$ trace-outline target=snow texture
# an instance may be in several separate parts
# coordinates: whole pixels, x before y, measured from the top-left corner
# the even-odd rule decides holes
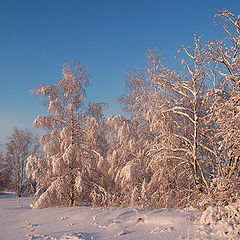
[[[20,240],[27,239],[38,240],[42,239],[47,240],[93,240],[102,239],[106,240],[121,239],[156,240],[197,239],[196,230],[199,227],[198,222],[201,212],[190,210],[181,209],[161,210],[153,208],[149,209],[119,208],[102,208],[80,207],[69,208],[65,207],[57,207],[41,209],[33,209],[29,206],[33,203],[34,199],[30,198],[19,198],[2,196],[0,199],[0,240]],[[203,237],[198,239],[206,239],[206,234]]]

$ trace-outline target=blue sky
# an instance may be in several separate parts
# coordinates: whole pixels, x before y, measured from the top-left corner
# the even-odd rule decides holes
[[[116,99],[123,94],[126,72],[134,70],[136,66],[143,66],[145,61],[145,51],[157,45],[170,66],[174,66],[174,57],[177,51],[183,44],[187,45],[192,43],[194,33],[205,35],[207,39],[215,39],[220,37],[220,31],[213,23],[213,16],[216,8],[226,8],[236,14],[240,14],[240,0],[118,0],[20,0],[0,0],[0,107],[1,111],[0,120],[0,144],[4,143],[14,127],[31,129],[33,120],[36,116],[44,114],[45,110],[39,103],[40,97],[28,95],[31,89],[43,83],[53,83],[60,78],[63,64],[75,60],[81,61],[91,75],[92,86],[87,89],[89,102],[104,101],[110,105],[109,114],[113,114],[121,112]]]

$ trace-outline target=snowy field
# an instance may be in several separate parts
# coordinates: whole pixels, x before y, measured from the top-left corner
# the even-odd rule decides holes
[[[0,198],[0,240],[21,240],[25,239],[72,240],[110,240],[114,239],[129,240],[162,240],[191,239],[223,239],[212,236],[199,234],[201,227],[199,223],[201,212],[190,210],[171,209],[167,210],[157,209],[112,208],[102,208],[80,207],[69,208],[63,207],[58,207],[35,210],[31,209],[33,198],[22,198],[18,199],[10,195],[2,195]]]

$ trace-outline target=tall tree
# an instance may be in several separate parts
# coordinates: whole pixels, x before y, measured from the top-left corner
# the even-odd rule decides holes
[[[180,139],[178,134],[180,118],[174,113],[173,108],[176,103],[176,94],[172,89],[171,81],[177,79],[177,74],[166,67],[162,65],[160,55],[156,50],[148,51],[147,59],[147,63],[144,70],[137,69],[137,71],[128,75],[126,86],[127,86],[127,93],[122,99],[131,115],[131,121],[125,125],[124,133],[130,132],[134,137],[129,137],[131,141],[127,141],[130,145],[127,149],[132,151],[132,158],[140,171],[138,170],[140,176],[132,178],[131,181],[135,178],[134,187],[134,194],[143,197],[144,203],[148,198],[152,205],[164,207],[176,206],[181,204],[181,196],[188,191],[185,186],[186,180],[191,176],[190,171],[190,165],[183,154],[182,139]],[[131,171],[136,167],[127,162],[119,175],[120,176],[127,170]],[[128,129],[132,129],[131,133]]]
[[[33,127],[46,129],[46,134],[41,136],[41,141],[44,145],[44,149],[46,156],[47,165],[49,168],[45,177],[47,186],[45,191],[41,196],[36,204],[39,208],[43,204],[53,205],[56,204],[68,204],[70,207],[74,205],[79,191],[81,187],[79,187],[79,182],[83,183],[87,176],[87,166],[97,165],[92,161],[87,161],[90,159],[100,159],[104,152],[96,142],[104,142],[97,139],[100,135],[98,134],[100,122],[102,118],[102,113],[103,103],[85,105],[86,95],[86,88],[89,83],[88,79],[89,75],[80,62],[75,62],[73,71],[69,64],[65,64],[62,74],[62,79],[53,85],[49,84],[44,84],[32,90],[32,94],[41,95],[45,98],[43,104],[48,108],[48,114],[44,116],[39,116],[34,120]]]
[[[212,107],[212,115],[216,116],[214,119],[216,127],[216,135],[215,140],[219,150],[218,172],[221,177],[229,179],[232,178],[239,179],[240,175],[240,150],[239,146],[240,142],[239,113],[240,115],[240,98],[239,94],[240,88],[240,57],[239,53],[240,41],[240,17],[236,16],[232,13],[225,9],[221,9],[215,16],[216,23],[221,26],[226,34],[224,39],[213,41],[209,41],[208,46],[208,51],[209,57],[214,63],[218,67],[215,76],[218,80],[219,84],[218,90],[211,93],[215,100],[215,103]]]
[[[206,139],[207,136],[204,136],[204,128],[203,119],[208,111],[204,103],[204,97],[206,93],[206,72],[209,60],[207,56],[205,47],[200,45],[200,38],[195,36],[194,41],[194,47],[184,48],[183,49],[187,56],[181,60],[185,68],[182,74],[179,74],[176,78],[169,82],[170,85],[173,91],[176,95],[174,106],[168,110],[179,116],[178,121],[179,128],[177,134],[179,139],[183,142],[182,149],[182,157],[188,160],[191,166],[195,184],[206,185],[202,188],[208,189],[208,183],[204,172],[204,168],[208,163],[204,161],[205,152],[211,151],[210,144]]]

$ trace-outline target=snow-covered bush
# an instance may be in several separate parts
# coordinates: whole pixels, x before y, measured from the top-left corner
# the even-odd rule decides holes
[[[209,206],[203,213],[200,219],[201,226],[200,230],[202,234],[207,233],[215,234],[225,238],[228,239],[239,239],[240,237],[240,199],[236,202],[225,206],[214,206],[216,207]]]
[[[67,205],[68,203],[68,197],[66,193],[66,188],[68,187],[66,183],[67,183],[66,179],[60,178],[59,178],[54,181],[51,184],[47,189],[47,190],[42,193],[39,197],[35,203],[33,208],[35,209],[39,209],[49,207],[63,205]]]
[[[211,183],[211,203],[210,201],[209,205],[215,206],[225,206],[230,204],[231,203],[235,203],[240,197],[240,181],[239,181],[234,178],[230,179],[224,178],[219,178],[214,178]]]
[[[28,179],[34,190],[35,196],[40,196],[47,188],[49,184],[47,184],[47,180],[46,176],[48,176],[48,172],[50,169],[49,164],[44,153],[39,153],[37,154],[30,155],[27,159],[26,170],[26,175]]]

